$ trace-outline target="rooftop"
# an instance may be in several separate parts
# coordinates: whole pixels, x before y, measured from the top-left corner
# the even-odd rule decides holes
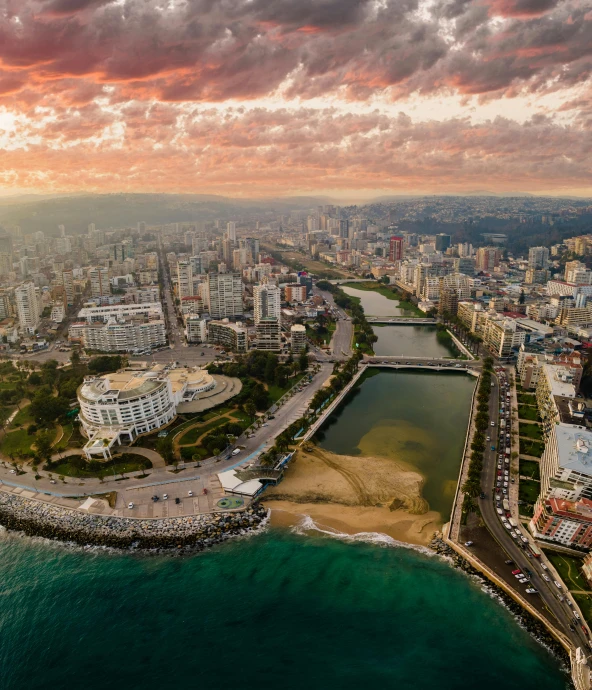
[[[559,466],[562,468],[588,475],[592,475],[592,432],[584,428],[580,428],[570,424],[560,423],[555,426],[555,431],[558,444],[558,450]]]

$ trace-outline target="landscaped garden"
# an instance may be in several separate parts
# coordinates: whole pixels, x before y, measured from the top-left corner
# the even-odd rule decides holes
[[[518,403],[520,404],[536,406],[536,398],[534,394],[523,392],[518,392],[517,395]]]
[[[525,405],[523,404],[519,404],[518,409],[518,415],[520,419],[531,421],[538,421],[539,417],[538,410],[536,406]]]
[[[522,480],[519,484],[519,499],[527,504],[533,505],[535,504],[540,492],[540,483],[532,480]]]
[[[584,590],[589,591],[592,589],[588,583],[581,570],[583,561],[582,558],[560,553],[546,548],[544,552],[546,556],[551,562],[558,572],[563,581],[570,590]]]
[[[519,436],[526,437],[537,440],[542,440],[543,435],[542,431],[542,427],[536,424],[519,423]]]
[[[531,460],[520,459],[519,464],[519,474],[530,478],[534,480],[540,481],[540,470],[539,463]]]
[[[541,458],[544,450],[544,444],[540,441],[531,440],[520,438],[519,443],[520,454]]]
[[[104,461],[96,459],[88,460],[83,455],[69,456],[44,465],[44,470],[55,476],[65,476],[81,478],[103,478],[111,475],[115,476],[153,468],[150,460],[142,456],[131,453],[125,453]]]

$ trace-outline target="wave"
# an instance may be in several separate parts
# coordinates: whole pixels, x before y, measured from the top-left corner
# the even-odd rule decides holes
[[[367,543],[386,548],[403,548],[415,551],[431,557],[438,556],[433,551],[426,547],[399,541],[386,534],[378,532],[360,532],[353,534],[345,533],[330,527],[322,527],[316,523],[310,515],[303,514],[299,523],[291,528],[292,533],[300,535],[306,535],[312,531],[349,543]]]

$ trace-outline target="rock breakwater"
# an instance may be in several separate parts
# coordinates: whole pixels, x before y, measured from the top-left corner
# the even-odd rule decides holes
[[[158,519],[141,519],[89,514],[0,491],[0,524],[10,530],[19,531],[29,536],[34,536],[79,544],[124,549],[158,550],[169,549],[180,550],[184,549],[199,550],[212,546],[234,536],[245,534],[258,528],[267,517],[267,511],[257,504],[239,512],[210,514]]]

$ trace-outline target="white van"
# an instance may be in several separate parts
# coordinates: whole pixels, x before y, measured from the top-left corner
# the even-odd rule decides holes
[[[239,448],[237,448],[232,451],[232,455],[234,456],[238,455],[241,451],[241,449]]]

